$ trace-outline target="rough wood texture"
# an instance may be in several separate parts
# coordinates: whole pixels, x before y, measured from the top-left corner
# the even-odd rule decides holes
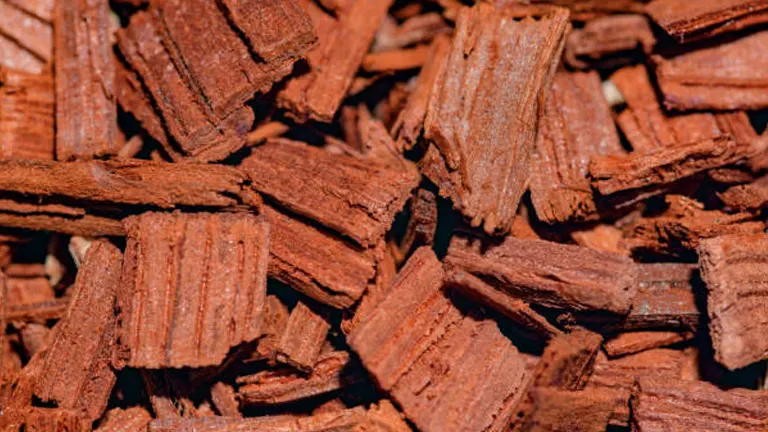
[[[298,118],[331,122],[335,114],[351,85],[356,72],[372,42],[379,24],[392,4],[392,0],[354,0],[334,17],[313,1],[303,0],[301,3],[311,19],[318,37],[318,44],[308,53],[306,69],[297,71],[299,75],[288,81],[277,97],[278,105],[289,110]]]
[[[733,210],[741,211],[748,210],[757,210],[763,208],[768,201],[768,176],[763,176],[752,182],[744,185],[737,185],[729,188],[723,192],[717,195],[725,205],[727,207]]]
[[[269,275],[320,302],[336,308],[344,308],[352,306],[363,294],[376,275],[377,258],[375,251],[362,249],[341,239],[326,231],[315,227],[266,205],[263,211],[270,224],[271,239],[270,244]],[[327,259],[330,255],[335,258],[331,261]]]
[[[330,393],[362,380],[361,371],[355,361],[350,359],[349,353],[342,351],[334,351],[322,355],[313,366],[312,372],[306,376],[290,370],[270,370],[259,372],[253,375],[238,377],[237,381],[239,385],[238,397],[244,404],[253,405],[272,405],[292,402]]]
[[[524,432],[546,432],[591,431],[598,432],[605,431],[614,409],[615,399],[611,394],[597,389],[593,389],[577,391],[566,391],[553,388],[542,388],[533,389],[533,399],[531,413],[514,430]]]
[[[457,26],[446,65],[435,83],[430,100],[425,125],[425,137],[436,144],[445,165],[442,169],[450,174],[446,180],[452,187],[444,187],[445,181],[425,172],[440,188],[441,195],[449,197],[457,209],[468,218],[473,226],[482,226],[488,233],[505,233],[509,231],[528,178],[529,164],[539,126],[539,116],[564,44],[568,13],[564,10],[555,8],[539,17],[518,20],[488,4],[478,3],[474,8],[461,8],[457,21]]]
[[[120,408],[115,408],[109,411],[105,414],[103,419],[95,430],[97,432],[140,432],[145,431],[152,418],[151,414],[145,409],[139,406],[136,406],[124,409]]]
[[[689,2],[682,0],[655,0],[646,7],[646,11],[656,23],[660,26],[670,35],[682,43],[709,37],[728,32],[736,31],[750,26],[768,22],[768,3],[764,0],[723,0],[715,2]]]
[[[663,347],[687,340],[693,337],[693,333],[685,333],[666,331],[638,331],[622,333],[607,341],[604,345],[605,352],[610,356],[614,357],[641,352],[650,349]]]
[[[587,175],[588,165],[591,158],[598,155],[620,155],[625,153],[622,147],[610,115],[610,108],[602,93],[599,75],[595,72],[583,73],[570,73],[561,71],[555,74],[550,94],[545,105],[544,116],[540,121],[540,127],[531,169],[531,197],[537,216],[542,220],[550,223],[595,218],[597,211]]]
[[[667,108],[681,111],[710,109],[719,110],[759,109],[768,107],[768,98],[762,72],[768,65],[768,56],[763,55],[768,44],[768,32],[757,32],[727,43],[688,52],[668,58],[658,55],[653,57],[658,82]]]
[[[290,313],[286,305],[277,297],[273,295],[268,295],[266,299],[262,333],[263,335],[259,340],[255,350],[247,360],[267,360],[268,363],[274,364],[278,345],[287,325]],[[270,223],[270,243],[274,245],[275,239],[275,224]]]
[[[0,68],[0,143],[0,159],[33,159],[52,160],[54,156],[54,92],[53,79],[50,74],[32,74],[12,69]]]
[[[724,391],[709,383],[698,381],[686,381],[655,378],[643,378],[638,381],[637,391],[632,400],[633,426],[637,431],[642,432],[662,430],[667,431],[681,431],[708,430],[726,432],[740,432],[764,430],[768,422],[768,390],[757,391],[742,389]]]
[[[284,331],[277,346],[276,360],[282,363],[286,363],[304,372],[311,372],[317,361],[330,327],[328,312],[319,307],[300,300],[291,312]]]
[[[619,0],[607,2],[600,0],[531,0],[535,4],[543,3],[552,4],[568,8],[571,12],[573,21],[589,21],[596,18],[608,15],[627,13],[642,13],[644,9],[644,5],[649,0]]]
[[[437,231],[438,217],[438,207],[437,198],[435,194],[427,189],[420,188],[411,198],[409,207],[410,217],[406,230],[400,245],[400,251],[406,255],[414,249],[420,246],[428,245],[432,245]]]
[[[458,431],[483,430],[503,430],[521,394],[525,379],[525,367],[521,356],[507,338],[500,333],[496,324],[473,313],[466,314],[459,310],[441,290],[443,273],[440,263],[429,248],[421,248],[415,252],[397,276],[391,291],[372,313],[363,319],[348,336],[349,345],[357,352],[363,364],[381,388],[389,392],[410,420],[422,431],[454,430]]]
[[[94,420],[100,417],[107,405],[116,377],[111,367],[111,359],[114,348],[115,328],[114,302],[116,288],[119,284],[122,262],[121,251],[107,241],[97,241],[91,245],[79,270],[67,313],[59,324],[53,341],[47,352],[44,367],[36,384],[35,393],[42,401],[53,401],[60,407],[84,412],[84,417]]]
[[[109,3],[98,0],[56,0],[54,9],[55,21],[54,33],[55,47],[56,127],[56,160],[86,159],[114,155],[120,149],[117,137],[117,109],[114,91],[115,77],[115,64],[112,52]]]
[[[148,11],[133,16],[128,27],[119,32],[119,46],[128,63],[137,71],[161,116],[168,133],[176,141],[177,149],[183,156],[205,161],[220,160],[242,147],[254,118],[251,109],[242,105],[257,92],[267,92],[272,85],[290,72],[294,62],[312,47],[315,39],[308,16],[293,2],[259,2],[244,0],[221,1],[221,8],[214,2],[196,0],[152,3]],[[137,114],[142,122],[145,116]]]
[[[656,41],[647,19],[641,15],[612,15],[588,21],[582,29],[575,29],[569,34],[564,54],[565,60],[569,66],[579,69],[588,69],[594,66],[615,66],[631,61],[633,57],[639,54],[650,53],[656,43]]]
[[[39,161],[0,161],[0,190],[39,197],[57,197],[96,202],[154,206],[167,209],[184,206],[224,207],[235,206],[241,203],[256,204],[258,199],[253,192],[243,188],[248,176],[235,168],[219,165],[188,163],[173,164],[132,159],[103,161],[81,161],[62,163]]]
[[[715,359],[730,369],[737,369],[758,361],[768,358],[768,341],[764,336],[768,328],[765,317],[768,312],[768,271],[762,263],[768,251],[768,236],[760,233],[749,235],[732,235],[703,240],[698,250],[699,252],[702,277],[708,287],[707,308],[710,319],[709,329],[715,351]]]
[[[416,167],[404,160],[396,166],[360,159],[350,156],[332,154],[322,149],[298,142],[282,139],[273,139],[254,149],[252,155],[245,159],[239,167],[251,176],[253,188],[289,211],[308,217],[365,247],[372,246],[379,242],[390,227],[396,213],[401,210],[420,180]]]
[[[633,262],[625,256],[606,252],[596,251],[577,246],[560,244],[541,240],[506,238],[501,243],[484,248],[480,241],[467,238],[455,237],[452,241],[445,262],[479,277],[497,288],[527,302],[551,307],[585,311],[605,311],[621,314],[628,313],[636,290],[637,270]]]
[[[0,60],[3,65],[14,68],[21,65],[27,66],[42,65],[51,61],[53,56],[53,29],[51,25],[52,19],[51,13],[54,3],[46,0],[31,0],[27,1],[9,0],[2,0],[0,4],[0,35],[14,47],[8,52],[11,58]],[[22,67],[28,72],[37,74],[40,70],[29,69]],[[3,51],[4,57],[7,51]]]
[[[57,232],[72,235],[89,237],[112,236],[125,236],[125,229],[119,220],[112,218],[86,214],[82,209],[71,209],[75,211],[65,214],[59,214],[55,212],[47,214],[39,212],[43,206],[39,206],[35,209],[22,210],[18,204],[8,200],[0,200],[0,226],[10,228],[19,228],[24,230]]]
[[[621,156],[605,156],[593,158],[589,166],[589,173],[592,179],[592,184],[603,196],[632,190],[644,190],[661,187],[709,169],[720,167],[746,159],[757,152],[755,143],[739,143],[727,136],[721,136],[713,139],[706,139],[657,149],[645,152],[636,152]]]
[[[255,339],[262,334],[269,244],[269,225],[261,219],[248,214],[218,214],[147,213],[125,220],[128,237],[122,283],[118,292],[119,351],[115,360],[118,365],[153,368],[218,365],[232,346]]]
[[[45,70],[46,64],[32,53],[26,50],[11,39],[7,37],[4,33],[0,32],[0,51],[3,55],[0,59],[1,66],[33,74],[40,74]]]

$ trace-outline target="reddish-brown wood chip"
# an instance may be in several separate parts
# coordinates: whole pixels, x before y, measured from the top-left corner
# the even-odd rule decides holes
[[[0,140],[3,144],[0,148],[0,159],[37,159],[50,160],[54,158],[54,89],[52,76],[48,74],[32,74],[12,69],[0,68]]]
[[[119,149],[117,137],[117,109],[114,91],[115,75],[115,64],[111,47],[110,11],[108,3],[98,0],[56,0],[54,9],[55,21],[54,33],[55,47],[56,113],[56,160],[64,160],[92,158],[116,154]]]
[[[58,327],[52,343],[46,354],[45,364],[36,385],[35,394],[43,401],[55,401],[59,407],[83,411],[85,416],[92,420],[99,418],[105,409],[116,378],[111,366],[111,361],[115,338],[115,316],[114,311],[115,293],[120,280],[122,257],[119,249],[104,240],[92,244],[79,271],[68,310]]]
[[[644,5],[649,0],[618,0],[606,2],[601,0],[533,0],[530,2],[536,4],[543,3],[552,4],[569,8],[571,12],[573,21],[588,21],[602,16],[623,13],[642,13],[644,9]],[[495,0],[498,2],[504,2],[504,0]]]
[[[739,389],[724,391],[709,383],[698,381],[671,380],[660,378],[641,378],[638,382],[636,393],[632,400],[633,426],[640,432],[657,430],[672,431],[715,430],[726,432],[741,432],[763,430],[768,422],[768,392]]]
[[[452,241],[445,262],[462,269],[490,283],[501,291],[505,291],[526,302],[550,307],[589,311],[605,311],[621,314],[628,314],[636,289],[637,269],[630,259],[621,255],[593,250],[577,246],[560,244],[542,240],[507,238],[501,243],[486,248],[477,240],[455,237]]]
[[[149,412],[140,406],[136,406],[125,409],[121,408],[114,408],[105,413],[103,420],[99,424],[98,428],[93,429],[98,432],[138,432],[145,431],[152,418]]]
[[[223,382],[218,382],[211,387],[211,398],[212,402],[219,414],[225,417],[242,417],[242,413],[239,410],[239,403],[233,387]]]
[[[686,332],[685,333],[666,331],[636,331],[623,333],[607,341],[604,345],[604,349],[609,356],[614,357],[641,352],[650,349],[663,347],[691,339],[694,334]]]
[[[682,0],[655,0],[646,7],[646,11],[664,30],[681,43],[714,36],[723,33],[735,31],[754,25],[768,22],[768,3],[764,0],[722,0],[714,2],[690,2]]]
[[[269,244],[269,225],[264,220],[248,214],[218,214],[147,213],[125,220],[128,237],[122,283],[118,291],[120,349],[116,361],[118,365],[150,368],[218,365],[231,347],[257,338],[262,332]]]
[[[442,291],[443,271],[432,251],[425,247],[417,250],[399,273],[389,294],[348,336],[349,343],[380,387],[389,392],[410,420],[422,431],[453,430],[502,430],[521,394],[525,379],[525,367],[517,349],[500,333],[496,324],[471,312],[467,315],[461,312]]]
[[[253,188],[290,211],[310,218],[365,247],[373,246],[381,240],[393,221],[395,215],[405,204],[420,178],[416,169],[410,162],[404,160],[399,165],[381,164],[345,155],[337,155],[303,143],[282,139],[273,139],[254,149],[253,153],[239,167],[251,175]]]
[[[266,299],[262,335],[255,350],[248,359],[251,360],[266,360],[271,363],[275,362],[278,345],[282,336],[286,329],[290,313],[286,305],[277,297],[273,295],[268,295]],[[270,224],[270,242],[274,244],[275,238],[275,224]]]
[[[448,59],[433,88],[425,124],[425,137],[435,143],[442,156],[452,187],[444,188],[442,179],[431,178],[440,188],[441,194],[452,199],[455,207],[468,217],[473,226],[481,226],[489,233],[504,233],[509,231],[528,178],[528,169],[539,125],[539,112],[563,47],[568,13],[561,9],[551,9],[540,17],[518,20],[486,4],[479,3],[474,7],[461,9],[457,22],[457,27]]]
[[[317,361],[329,330],[330,326],[328,311],[324,310],[318,305],[313,305],[300,300],[291,312],[285,328],[277,346],[276,358],[278,362],[289,364],[297,369],[307,372],[312,371],[314,366]]]
[[[768,201],[768,176],[763,176],[748,184],[732,186],[723,192],[717,195],[725,205],[727,207],[733,210],[741,211],[748,210],[757,210],[763,208]]]
[[[542,387],[533,389],[532,394],[532,408],[530,414],[517,425],[516,431],[529,432],[605,431],[614,410],[615,402],[613,395],[600,389],[592,389],[577,391],[569,391]]]
[[[740,368],[761,360],[768,358],[768,340],[764,337],[768,327],[765,317],[768,312],[768,270],[762,265],[764,258],[768,252],[768,236],[762,233],[748,235],[732,235],[703,240],[698,250],[700,258],[702,277],[708,287],[707,308],[710,320],[709,329],[715,351],[715,359],[730,369]]]
[[[2,0],[0,4],[0,35],[16,48],[11,50],[11,59],[2,58],[6,53],[4,49],[0,64],[14,68],[18,66],[31,66],[39,61],[40,66],[52,60],[53,55],[52,16],[53,2],[48,0],[31,0],[27,1],[11,0]],[[31,73],[41,72],[32,68],[20,68]],[[32,58],[28,60],[23,57]],[[20,63],[16,62],[21,59]]]
[[[653,56],[657,79],[667,108],[681,111],[710,109],[721,110],[757,109],[765,108],[768,104],[762,72],[768,64],[768,58],[763,54],[768,46],[768,32],[757,32],[732,41],[715,46],[692,51],[671,57]]]
[[[647,19],[641,15],[623,14],[603,17],[588,21],[582,29],[573,30],[568,37],[564,55],[568,65],[578,69],[588,69],[593,66],[611,66],[624,63],[632,60],[632,56],[638,53],[650,53],[656,41]]]
[[[571,73],[560,71],[554,77],[551,92],[546,102],[534,153],[530,187],[532,203],[539,219],[549,223],[595,218],[597,211],[587,175],[588,165],[591,158],[600,155],[620,155],[625,154],[610,115],[610,109],[603,95],[599,76],[596,72],[584,73]]]

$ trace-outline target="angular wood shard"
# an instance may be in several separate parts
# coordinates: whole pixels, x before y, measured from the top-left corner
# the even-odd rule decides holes
[[[52,76],[48,74],[32,74],[16,70],[0,68],[0,140],[3,144],[0,148],[0,159],[35,159],[52,160],[54,156],[54,89]]]
[[[703,240],[699,248],[700,264],[702,275],[708,289],[707,306],[710,322],[709,329],[715,351],[715,359],[730,369],[737,369],[758,361],[768,358],[768,340],[764,337],[768,328],[765,318],[768,313],[768,271],[763,264],[765,258],[768,253],[768,236],[762,233],[749,235],[732,235]]]
[[[768,55],[764,55],[768,42],[768,32],[763,31],[748,35],[736,40],[711,47],[701,49],[666,58],[659,55],[653,56],[657,78],[667,108],[683,111],[712,109],[717,110],[759,109],[768,107],[768,98],[762,72],[768,65]]]
[[[445,262],[462,269],[486,281],[498,289],[530,303],[579,311],[605,311],[621,314],[628,314],[636,289],[637,269],[632,261],[626,256],[540,240],[507,237],[502,243],[484,248],[481,242],[468,238],[453,237]]]
[[[109,4],[99,0],[56,0],[55,5],[55,48],[56,112],[56,160],[86,159],[116,154],[119,149],[117,137],[117,109],[114,88],[116,71],[112,50]]]
[[[330,324],[327,311],[323,310],[318,306],[311,307],[305,302],[300,300],[291,312],[284,331],[277,346],[276,361],[289,364],[302,371],[309,372],[313,369],[330,329]]]
[[[596,72],[586,73],[570,73],[562,71],[555,74],[550,95],[547,100],[536,143],[530,185],[531,197],[537,216],[542,220],[550,223],[595,218],[597,210],[587,176],[589,160],[597,155],[620,155],[625,153],[622,147],[610,115],[610,109],[603,95],[599,76]]]
[[[251,109],[243,105],[257,91],[264,92],[290,72],[293,64],[313,46],[315,39],[308,17],[293,0],[285,2],[260,2],[245,0],[222,0],[218,5],[214,2],[195,0],[152,3],[148,11],[139,13],[132,17],[130,25],[119,33],[120,50],[130,65],[136,70],[160,114],[168,133],[175,141],[181,156],[207,161],[222,159],[243,146],[254,118]],[[139,111],[136,116],[144,123],[150,121],[146,112]],[[142,109],[142,104],[134,104],[135,108]]]
[[[116,247],[105,241],[97,241],[91,245],[78,272],[69,307],[65,316],[59,324],[53,341],[46,355],[45,364],[36,385],[35,393],[42,401],[54,401],[60,407],[84,412],[84,416],[92,420],[99,418],[105,409],[116,378],[110,364],[115,344],[115,317],[114,312],[115,292],[119,284],[122,264],[122,255]]]
[[[256,204],[254,193],[242,188],[248,177],[235,168],[212,164],[182,163],[173,164],[132,159],[103,161],[81,161],[62,163],[39,161],[0,161],[0,190],[27,195],[33,195],[37,198],[56,197],[87,201],[137,205],[146,205],[169,209],[182,206],[226,207],[245,203]]]
[[[251,175],[253,188],[293,212],[310,218],[366,247],[377,244],[390,227],[396,213],[400,211],[410,196],[410,191],[417,186],[420,178],[415,166],[405,160],[398,166],[375,163],[345,155],[336,155],[303,143],[282,139],[271,139],[264,145],[254,149],[252,154],[239,167]]]
[[[718,34],[735,31],[754,25],[768,22],[768,3],[763,0],[723,0],[715,2],[689,2],[682,0],[655,0],[646,7],[646,12],[666,31],[679,42],[683,43],[714,36]]]
[[[363,364],[382,389],[389,391],[406,415],[422,431],[452,430],[461,431],[480,430],[503,430],[524,388],[525,368],[522,358],[515,347],[500,332],[496,324],[471,312],[467,314],[458,309],[442,291],[443,272],[440,263],[430,249],[424,247],[417,250],[398,274],[392,289],[384,300],[352,330],[348,338],[350,346],[357,352]]]
[[[659,430],[676,431],[713,430],[725,432],[738,432],[764,430],[768,423],[768,391],[758,391],[742,389],[723,391],[712,384],[700,381],[687,381],[656,378],[641,378],[638,382],[637,391],[632,400],[633,424],[639,431],[654,431]]]
[[[306,69],[286,83],[285,87],[277,96],[278,105],[289,110],[300,119],[313,119],[330,123],[352,83],[354,76],[371,44],[381,21],[393,0],[354,0],[334,17],[313,1],[303,0],[301,3],[311,19],[319,39],[317,46],[308,53]]]
[[[269,225],[262,219],[244,213],[186,214],[147,213],[125,219],[128,237],[122,283],[118,293],[120,350],[116,358],[116,364],[150,368],[218,365],[231,347],[254,339],[262,334],[269,242]]]
[[[733,140],[728,136],[722,136],[712,139],[706,139],[644,152],[637,152],[622,156],[606,156],[594,158],[589,165],[589,172],[592,179],[592,184],[603,196],[625,191],[661,187],[706,170],[734,163],[745,159],[753,155],[758,151],[754,143],[740,143]]]
[[[433,88],[425,123],[425,137],[436,144],[451,175],[447,180],[452,184],[450,188],[443,187],[443,181],[431,178],[440,188],[441,194],[452,199],[454,206],[470,219],[472,226],[482,225],[488,233],[504,233],[509,231],[528,178],[528,168],[539,125],[539,115],[563,46],[568,23],[566,10],[555,8],[539,17],[529,17],[519,20],[487,4],[479,3],[474,7],[461,9],[457,21],[457,27],[448,59]]]
[[[377,260],[373,251],[359,248],[323,230],[310,225],[268,206],[264,206],[264,213],[270,224],[269,276],[289,285],[298,291],[318,301],[336,308],[344,308],[352,306],[364,293],[368,285],[372,283],[376,274]],[[334,260],[327,260],[330,255]]]
[[[633,56],[639,53],[650,53],[656,43],[656,40],[646,18],[640,15],[612,15],[588,21],[582,29],[573,30],[568,37],[564,55],[569,66],[580,69],[588,69],[593,65],[606,66],[611,66],[631,61]]]

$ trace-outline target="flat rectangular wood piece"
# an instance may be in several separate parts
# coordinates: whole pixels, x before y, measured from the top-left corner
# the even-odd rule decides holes
[[[322,303],[337,308],[346,308],[352,306],[363,294],[368,286],[373,282],[377,272],[377,252],[354,245],[323,229],[315,227],[265,204],[264,213],[270,224],[269,276],[289,285],[298,291]],[[328,261],[329,255],[335,259]]]
[[[637,267],[627,256],[541,240],[507,237],[500,243],[484,247],[478,239],[454,237],[444,261],[484,280],[501,291],[505,291],[526,302],[551,307],[568,309],[574,311],[603,311],[625,315],[630,311],[631,303],[637,289]]]
[[[222,361],[231,347],[254,340],[262,334],[269,246],[269,225],[264,219],[245,213],[201,213],[187,214],[175,213],[146,213],[125,219],[128,235],[121,287],[118,291],[118,327],[119,349],[114,362],[119,366],[154,368],[217,365]]]
[[[703,240],[698,248],[702,278],[708,287],[707,308],[710,320],[709,330],[715,352],[715,359],[730,369],[737,369],[768,358],[768,341],[764,336],[768,328],[768,323],[764,318],[768,312],[768,298],[765,293],[768,288],[768,271],[762,263],[768,251],[768,236],[763,233],[746,235],[729,235]]]
[[[244,187],[248,176],[237,169],[221,165],[194,163],[169,163],[130,159],[114,159],[106,161],[75,161],[71,162],[27,161],[0,161],[0,190],[40,198],[54,197],[91,202],[99,202],[115,204],[142,205],[170,209],[180,206],[223,207],[258,203],[255,193]]]
[[[679,42],[684,43],[714,36],[723,33],[737,31],[750,26],[768,22],[768,3],[764,0],[723,0],[715,2],[689,2],[681,0],[656,0],[647,5],[646,11],[654,21]]]
[[[614,357],[641,352],[650,349],[663,347],[691,339],[694,333],[684,332],[662,331],[632,331],[619,334],[604,343],[604,347],[605,351],[609,356]]]
[[[532,163],[530,185],[531,199],[538,218],[548,223],[594,219],[597,215],[597,208],[587,176],[589,162],[592,157],[600,155],[621,155],[626,153],[621,144],[610,114],[610,108],[602,92],[600,77],[596,72],[570,72],[560,71],[555,74],[550,93],[544,108],[544,116],[541,120]]]
[[[652,57],[655,68],[657,80],[664,98],[664,104],[667,109],[682,111],[699,110],[751,110],[765,108],[768,104],[768,97],[765,92],[766,84],[762,72],[768,64],[768,55],[764,55],[768,42],[768,31],[759,31],[734,40],[710,47],[703,48],[668,57],[657,55]]]
[[[566,63],[573,68],[582,69],[589,69],[596,66],[603,67],[620,65],[632,61],[633,57],[650,53],[657,43],[647,19],[643,15],[619,14],[594,19],[587,22],[583,28],[571,31],[568,37],[564,55]]]
[[[701,381],[672,380],[660,378],[642,378],[638,380],[637,389],[632,401],[633,425],[640,431],[666,430],[671,431],[714,430],[725,432],[735,432],[764,430],[768,422],[768,391],[740,389],[724,391],[709,383]]]
[[[441,290],[444,275],[440,263],[429,248],[423,247],[415,252],[397,276],[392,289],[382,302],[351,331],[347,340],[359,356],[364,366],[382,389],[389,392],[408,418],[422,431],[453,430],[457,431],[486,430],[495,431],[504,429],[525,385],[525,366],[519,352],[499,330],[496,324],[474,312],[461,312]]]
[[[90,420],[99,419],[106,407],[117,377],[110,366],[115,345],[116,324],[114,309],[116,290],[119,284],[123,261],[120,250],[107,241],[101,240],[92,243],[78,272],[68,310],[58,326],[51,344],[45,355],[45,363],[36,384],[35,393],[41,400],[54,402],[60,407],[79,411]]]
[[[298,70],[296,74],[277,95],[277,102],[279,106],[290,111],[298,118],[304,120],[310,119],[327,122],[331,122],[347,92],[360,65],[373,40],[380,23],[392,4],[392,0],[354,0],[335,16],[326,11],[312,0],[302,0],[301,4],[311,19],[318,38],[318,43],[307,55],[307,65],[302,69]]]
[[[52,160],[54,156],[54,85],[52,75],[48,73],[34,74],[12,69],[0,68],[0,142],[4,143],[0,149],[0,159],[33,159]]]
[[[329,320],[328,311],[322,309],[323,307],[300,300],[291,312],[284,331],[281,336],[276,349],[276,361],[288,364],[304,372],[311,372],[319,356],[331,326]]]
[[[470,220],[471,226],[481,226],[488,233],[505,233],[509,231],[528,178],[529,164],[539,126],[539,115],[565,42],[568,13],[564,9],[550,8],[541,16],[518,19],[485,3],[478,3],[472,8],[462,8],[457,19],[457,25],[447,62],[434,84],[425,121],[425,137],[436,145],[442,158],[450,187],[444,187],[444,181],[426,173],[440,188],[440,193],[453,201],[454,207]]]
[[[115,65],[112,51],[110,9],[108,4],[99,0],[56,0],[54,10],[55,19],[54,34],[55,48],[56,126],[56,160],[65,160],[98,158],[116,154],[119,149],[117,137],[117,108],[115,94]]]

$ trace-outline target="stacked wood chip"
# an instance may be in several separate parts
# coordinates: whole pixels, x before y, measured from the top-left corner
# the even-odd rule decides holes
[[[768,432],[768,80],[768,0],[0,0],[0,431],[66,431],[465,432]]]

